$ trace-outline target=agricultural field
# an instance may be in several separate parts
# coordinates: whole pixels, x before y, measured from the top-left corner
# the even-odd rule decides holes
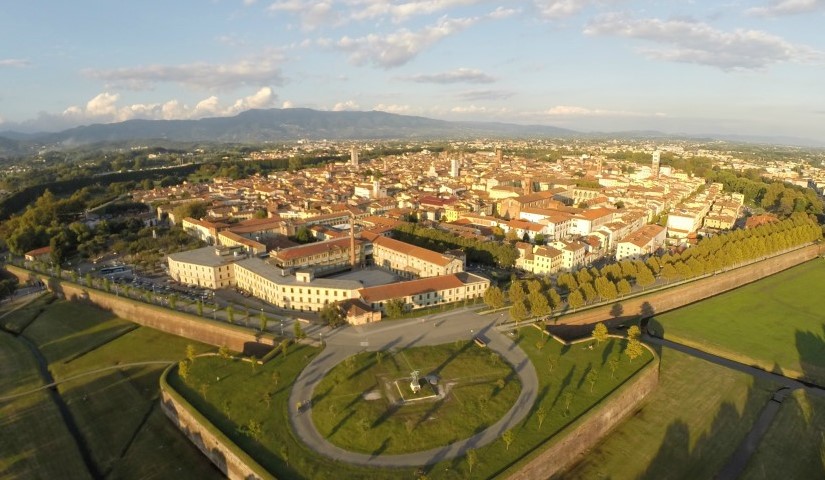
[[[724,465],[750,430],[760,412],[778,385],[695,358],[665,347],[660,353],[661,365],[659,385],[638,413],[621,424],[598,446],[589,452],[581,463],[565,474],[565,478],[578,479],[687,479],[712,478]],[[790,476],[780,476],[772,478],[803,478]]]
[[[825,260],[819,258],[719,296],[657,316],[650,322],[657,333],[663,332],[666,339],[682,343],[747,364],[825,385],[825,315],[825,295],[817,294],[819,286],[825,285]]]
[[[785,399],[765,436],[762,440],[742,476],[743,480],[769,480],[779,478],[789,478],[802,479],[825,478],[825,401],[823,397],[811,395],[802,389],[795,391]]]
[[[313,402],[313,419],[320,433],[331,442],[345,449],[366,453],[398,454],[425,450],[446,445],[468,437],[499,420],[512,406],[521,390],[515,371],[499,355],[480,348],[469,341],[459,341],[453,344],[412,348],[394,352],[369,352],[350,357],[330,371],[317,388]],[[437,372],[437,386],[425,385],[417,396],[411,393],[409,375],[413,369],[419,370],[422,376]],[[443,398],[436,400],[440,388]]]
[[[36,366],[36,359],[21,341],[29,341],[39,352],[58,385],[57,391],[76,427],[80,446],[72,435],[41,432],[26,452],[31,458],[43,458],[36,464],[21,464],[22,476],[66,477],[88,478],[90,471],[111,478],[167,478],[171,471],[181,478],[219,478],[220,474],[160,411],[158,384],[160,373],[170,363],[184,357],[187,345],[192,344],[198,352],[212,351],[212,347],[135,325],[98,308],[57,300],[48,305],[23,332],[24,340],[5,335],[10,345],[2,344],[2,354],[22,348],[30,357],[29,363]],[[45,392],[37,392],[14,400],[11,404],[0,403],[0,408],[11,408],[8,418],[29,414],[26,404],[41,396],[44,404],[57,412],[57,406]],[[36,432],[30,422],[13,422],[13,430],[4,430],[4,438],[27,435],[29,430]],[[52,429],[69,431],[61,417],[48,422],[34,421],[40,430],[47,425]],[[69,447],[60,449],[74,454],[78,459],[73,463],[65,458],[69,453],[54,452],[54,444],[62,438]],[[13,446],[0,443],[0,459],[14,458]],[[20,382],[15,388],[3,386],[2,392],[26,390],[27,383]],[[86,449],[91,466],[87,468],[78,452]]]

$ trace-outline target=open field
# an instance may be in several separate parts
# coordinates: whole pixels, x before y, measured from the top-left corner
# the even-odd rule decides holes
[[[453,344],[406,349],[394,353],[384,352],[363,353],[349,358],[331,370],[318,386],[313,401],[313,419],[320,433],[331,442],[345,449],[366,453],[393,454],[415,452],[446,445],[468,437],[494,423],[508,411],[519,395],[520,387],[514,370],[497,354],[476,346],[472,341],[460,341]],[[442,400],[421,400],[401,405],[402,391],[405,399],[414,398],[409,387],[411,370],[419,370],[422,378],[432,373],[438,375],[438,387],[449,390]],[[438,393],[426,385],[421,391],[432,396]],[[364,398],[369,394],[378,395],[377,400]]]
[[[802,378],[825,386],[825,315],[825,296],[815,292],[817,287],[825,284],[825,260],[816,259],[809,262],[722,295],[655,317],[651,324],[658,334],[664,332],[665,338],[771,371],[779,371],[788,376]]]
[[[767,401],[778,386],[704,361],[670,349],[662,349],[661,356],[660,383],[641,410],[619,426],[602,443],[587,454],[581,463],[565,474],[565,478],[580,479],[688,479],[711,478],[721,469],[747,433]]]
[[[807,394],[804,390],[797,390],[786,398],[772,424],[750,461],[742,477],[743,480],[768,480],[780,478],[806,479],[825,478],[825,399]]]
[[[11,400],[0,400],[0,477],[6,479],[27,479],[36,476],[43,478],[68,478],[85,479],[90,477],[77,446],[65,425],[58,410],[47,391],[45,390]],[[24,392],[43,385],[35,360],[27,348],[9,334],[0,333],[0,396]]]
[[[186,345],[192,343],[198,351],[214,350],[208,346],[132,324],[93,307],[58,300],[52,303],[23,333],[44,355],[54,379],[59,382],[81,374],[88,374],[58,384],[57,389],[77,427],[82,443],[87,450],[96,471],[105,476],[115,478],[168,478],[169,472],[177,472],[175,476],[185,478],[219,478],[219,473],[202,455],[161,413],[158,403],[158,380],[165,363],[131,366],[126,365],[137,362],[174,361],[185,356]],[[52,471],[57,473],[45,477],[65,478],[68,460],[63,460],[52,444],[60,437],[57,433],[41,432],[39,440],[31,444],[29,455],[43,457],[41,464],[23,470],[26,477]],[[14,399],[12,417],[26,413],[24,402],[42,397],[56,413],[57,408],[45,391]],[[51,421],[29,418],[29,422],[43,428],[68,431],[61,417]],[[13,426],[15,430],[3,430],[6,439],[26,435],[32,428],[31,424],[17,422]],[[81,461],[79,466],[71,468],[69,475],[88,476],[88,470]],[[35,359],[20,341],[7,336],[13,347],[25,349],[33,366]],[[0,444],[0,458],[12,458],[13,450],[11,446]],[[66,433],[67,441],[75,455],[80,458],[76,441]],[[4,386],[2,394],[14,391]],[[23,391],[31,389],[18,386],[16,390]]]

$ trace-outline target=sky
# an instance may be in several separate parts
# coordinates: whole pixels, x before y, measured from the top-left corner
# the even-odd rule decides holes
[[[312,108],[322,110],[373,110],[443,119],[551,125],[582,131],[656,130],[679,134],[732,134],[797,136],[825,142],[825,0],[495,0],[146,0],[136,1],[72,0],[5,0],[0,11],[0,130],[52,131],[86,124],[116,122],[135,118],[184,119],[234,115],[249,108]]]

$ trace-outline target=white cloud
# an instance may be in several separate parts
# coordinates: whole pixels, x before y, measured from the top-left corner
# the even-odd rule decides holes
[[[649,113],[621,110],[614,110],[564,105],[558,105],[541,112],[537,112],[536,115],[541,116],[568,117],[602,117],[606,116],[619,117],[666,116],[662,113]]]
[[[190,87],[210,90],[235,88],[243,86],[282,85],[283,79],[280,67],[283,56],[280,52],[271,52],[257,58],[245,59],[234,63],[220,64],[197,63],[177,65],[152,65],[108,70],[102,69],[92,69],[84,71],[87,76],[104,81],[110,84],[134,90],[146,89],[160,83],[175,83]]]
[[[283,102],[281,108],[287,109],[290,108],[295,108],[293,101],[287,100]]]
[[[589,2],[588,0],[534,0],[534,5],[542,17],[551,20],[556,20],[566,18],[574,15],[586,7]]]
[[[479,84],[495,82],[495,78],[476,69],[463,68],[459,68],[451,71],[433,74],[421,74],[412,76],[407,78],[412,81],[418,83],[435,83],[440,84],[463,83],[477,83]]]
[[[458,97],[463,100],[468,101],[493,100],[503,100],[511,97],[515,94],[509,91],[497,90],[472,90],[459,93]]]
[[[447,37],[464,30],[477,22],[479,18],[466,18],[450,19],[445,17],[438,20],[436,24],[415,32],[405,29],[400,29],[395,32],[384,36],[373,34],[358,38],[342,37],[334,46],[339,49],[349,53],[350,60],[357,65],[368,63],[384,68],[398,67],[408,62],[424,50]]]
[[[119,105],[120,95],[116,93],[104,92],[99,94],[87,102],[85,106],[70,106],[56,119],[48,115],[42,115],[38,121],[43,124],[62,124],[99,123],[105,123],[123,121],[137,118],[150,119],[191,119],[215,116],[226,116],[233,115],[249,109],[260,108],[270,108],[274,106],[277,96],[270,87],[263,87],[253,94],[239,99],[228,106],[222,106],[217,96],[211,96],[198,102],[193,108],[175,99],[160,103]]]
[[[770,17],[786,15],[790,15],[813,12],[821,8],[825,7],[825,0],[778,0],[771,2],[768,6],[750,8],[745,12],[750,15]]]
[[[809,62],[822,59],[822,54],[806,46],[792,44],[779,37],[762,31],[737,29],[731,32],[720,31],[704,23],[686,20],[632,19],[616,14],[610,14],[595,18],[586,26],[584,33],[590,35],[608,35],[646,40],[666,46],[653,49],[640,49],[641,53],[649,58],[663,60],[712,66],[726,71],[764,68],[771,64],[782,62]]]
[[[378,104],[373,107],[373,111],[380,111],[389,113],[400,114],[405,114],[410,112],[411,108],[409,105],[385,104]]]
[[[306,30],[312,30],[325,25],[332,25],[341,23],[342,19],[335,7],[333,1],[303,0],[278,0],[269,6],[268,10],[277,14],[281,12],[297,15],[301,20],[302,27]]]
[[[270,108],[274,107],[277,97],[270,87],[263,87],[254,94],[237,100],[231,107],[224,112],[225,115],[233,115],[249,109],[255,109]]]
[[[502,19],[510,17],[517,14],[521,12],[521,9],[516,9],[500,7],[497,7],[494,11],[487,15],[488,18],[495,19]]]
[[[398,24],[416,16],[430,15],[442,12],[457,7],[474,5],[482,2],[484,0],[411,0],[404,2],[394,3],[384,0],[358,0],[350,2],[356,6],[350,14],[351,18],[359,20],[388,17]]]
[[[334,105],[332,109],[334,111],[346,111],[359,110],[360,106],[356,102],[352,100],[348,100],[344,102],[339,102]]]
[[[469,106],[456,106],[449,109],[449,113],[460,114],[491,114],[500,115],[510,113],[510,109],[506,108],[507,107],[494,108],[482,106],[471,105]]]
[[[30,66],[31,62],[26,59],[22,59],[11,58],[7,59],[0,59],[0,68],[21,68]]]

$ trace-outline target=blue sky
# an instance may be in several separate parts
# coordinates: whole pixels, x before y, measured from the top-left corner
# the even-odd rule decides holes
[[[473,120],[554,125],[584,131],[653,129],[674,133],[726,133],[799,136],[825,141],[825,0],[642,1],[638,0],[316,0],[108,1],[6,0],[0,13],[0,130],[56,130],[77,125],[140,118],[195,118],[234,114],[249,108],[302,107],[329,110],[378,110],[452,120]]]

